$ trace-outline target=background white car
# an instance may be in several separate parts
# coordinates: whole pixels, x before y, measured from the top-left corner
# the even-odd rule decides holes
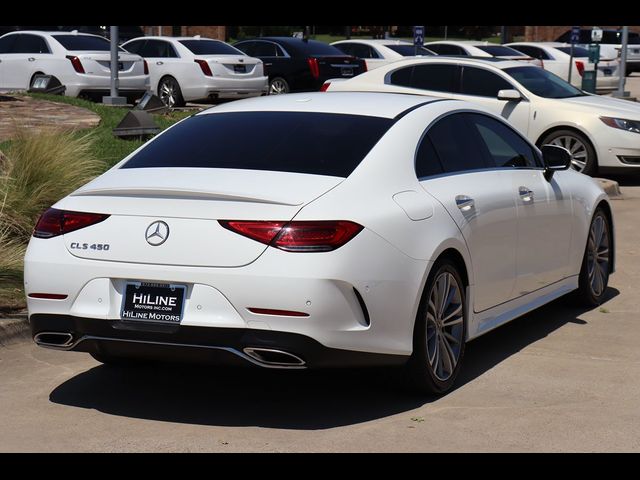
[[[540,66],[540,61],[510,47],[489,42],[475,41],[444,41],[425,42],[424,46],[433,51],[439,55],[450,56],[494,57],[496,58],[522,61]]]
[[[525,54],[541,61],[541,67],[557,75],[567,81],[569,72],[571,45],[557,42],[518,42],[505,45],[520,51]],[[608,58],[601,56],[598,66],[596,91],[610,91],[618,88],[620,63],[617,57]],[[582,78],[585,70],[593,70],[596,66],[588,59],[588,50],[580,46],[574,46],[571,80],[571,84],[578,88],[582,88]]]
[[[75,97],[80,95],[95,96],[109,95],[111,71],[110,42],[101,36],[72,32],[17,31],[5,34],[0,39],[0,88],[7,90],[25,90],[29,88],[35,75],[44,74],[55,76],[66,88],[64,95]],[[127,97],[130,103],[144,94],[149,87],[149,77],[146,64],[140,56],[119,49],[119,86],[120,94]]]
[[[412,384],[421,390],[441,393],[451,388],[461,367],[466,342],[575,289],[584,305],[595,306],[604,299],[609,275],[614,269],[613,219],[606,195],[594,181],[569,169],[569,155],[564,149],[548,146],[541,152],[501,118],[472,103],[406,95],[317,92],[263,97],[227,103],[194,115],[161,133],[112,169],[55,204],[39,219],[25,257],[25,287],[33,336],[39,346],[88,352],[104,363],[119,363],[129,358],[182,356],[279,368],[379,365],[404,366]]]
[[[555,144],[565,147],[572,153],[572,167],[586,174],[615,169],[640,172],[640,105],[634,102],[588,94],[574,87],[555,75],[541,68],[513,61],[485,60],[466,58],[431,57],[396,62],[348,80],[331,83],[323,88],[328,91],[375,91],[409,93],[472,101],[507,119],[536,145]]]
[[[143,57],[148,61],[151,80],[151,91],[157,94],[167,106],[184,106],[185,102],[210,98],[244,98],[265,94],[268,88],[268,78],[265,74],[262,61],[248,56],[236,48],[221,41],[198,36],[192,37],[175,37],[150,36],[136,38],[124,43],[122,47]]]
[[[423,47],[416,47],[411,43],[406,41],[389,39],[352,39],[330,43],[334,46],[345,53],[364,60],[369,71],[385,64],[409,57],[418,56],[432,56],[437,54]]]

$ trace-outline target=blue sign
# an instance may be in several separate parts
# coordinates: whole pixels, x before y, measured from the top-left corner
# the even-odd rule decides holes
[[[415,46],[423,46],[424,42],[424,26],[414,26],[413,29],[413,34],[414,42],[413,42]]]
[[[578,26],[573,26],[571,30],[570,43],[575,44],[575,43],[579,43],[580,37],[580,27]]]

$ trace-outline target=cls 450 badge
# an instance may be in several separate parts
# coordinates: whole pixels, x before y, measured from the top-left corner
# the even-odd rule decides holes
[[[103,244],[97,243],[92,244],[86,243],[72,242],[70,246],[71,249],[85,250],[89,249],[99,251],[108,251],[111,245],[107,244]]]

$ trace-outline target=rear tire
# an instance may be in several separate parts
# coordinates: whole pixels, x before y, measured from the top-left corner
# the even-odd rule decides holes
[[[460,369],[464,355],[466,334],[466,323],[467,313],[466,308],[465,287],[457,267],[451,260],[445,258],[436,262],[427,280],[420,303],[414,328],[413,353],[405,368],[409,387],[423,393],[443,394],[452,388]]]
[[[269,95],[285,94],[290,92],[290,87],[287,81],[282,77],[275,77],[269,81]]]
[[[158,85],[158,96],[166,106],[170,108],[179,107],[185,107],[185,102],[179,84],[176,79],[170,76],[165,76],[160,81]]]
[[[602,208],[598,208],[593,217],[590,226],[579,278],[579,287],[575,293],[575,297],[581,305],[589,307],[598,306],[603,302],[607,288],[610,270],[612,241],[609,222],[607,216]]]

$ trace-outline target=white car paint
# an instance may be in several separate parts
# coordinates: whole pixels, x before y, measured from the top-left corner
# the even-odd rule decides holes
[[[163,334],[161,343],[187,346],[180,336],[194,326],[220,334],[220,342],[199,347],[227,349],[245,360],[265,366],[275,366],[249,358],[242,346],[223,344],[224,332],[244,332],[248,335],[298,334],[333,349],[334,354],[353,352],[383,354],[404,362],[413,351],[414,324],[425,283],[433,266],[443,253],[455,251],[468,275],[467,341],[578,287],[578,279],[594,207],[608,200],[598,183],[572,170],[559,171],[548,181],[543,168],[492,168],[417,178],[415,166],[416,149],[426,131],[443,118],[455,112],[477,112],[504,126],[506,121],[473,103],[407,95],[368,93],[308,93],[250,99],[224,104],[181,121],[140,148],[139,152],[185,125],[218,115],[225,119],[240,112],[283,112],[344,114],[396,119],[351,174],[345,177],[257,170],[176,167],[122,168],[137,151],[101,176],[53,205],[55,209],[110,214],[103,222],[52,238],[31,238],[25,260],[25,286],[34,336],[45,331],[64,332],[64,322],[91,321],[96,332],[84,331],[78,322],[58,348],[89,351],[93,341],[102,342],[104,349],[117,342],[147,342],[134,331],[150,327],[142,325],[123,331],[120,313],[127,281],[161,282],[187,285],[187,299],[178,332]],[[222,228],[219,219],[316,221],[347,220],[365,227],[346,244],[330,252],[290,252],[267,246]],[[147,229],[156,221],[165,222],[171,232],[162,245],[153,247],[145,241]],[[296,311],[308,316],[251,313],[249,307]],[[455,202],[460,193],[475,198],[475,208],[465,213]],[[76,243],[110,243],[109,251],[71,249]],[[525,184],[535,192],[529,205],[517,189]],[[33,298],[43,292],[68,295],[62,299]],[[366,314],[353,290],[358,291],[366,308]],[[304,360],[307,351],[291,352]],[[286,350],[281,344],[271,343],[273,349]],[[521,136],[507,126],[514,138]]]
[[[517,47],[524,47],[523,53],[534,56],[529,49],[536,49],[543,52],[547,58],[541,59],[542,67],[569,82],[569,68],[571,56],[567,51],[572,45],[558,42],[515,42],[504,44],[518,50],[522,49]],[[601,56],[598,66],[596,89],[600,91],[609,91],[618,89],[620,61],[615,55],[608,57],[603,55],[601,50]],[[588,57],[574,55],[572,63],[571,84],[578,88],[582,88],[582,70],[594,70],[595,64],[589,61]],[[581,70],[577,67],[581,63]]]
[[[401,40],[385,39],[351,39],[330,43],[348,54],[356,56],[364,60],[369,71],[395,61],[415,57],[421,57],[424,55],[412,55],[406,56],[399,53],[392,48],[398,46],[414,48],[414,45],[410,42]],[[347,51],[343,49],[344,45],[349,46],[353,45],[366,47],[370,49],[370,56],[361,56],[355,55],[355,51]],[[436,53],[430,52],[431,56]]]
[[[16,31],[8,33],[0,37],[0,89],[9,90],[28,90],[35,74],[53,75],[66,87],[64,95],[75,97],[82,93],[103,93],[108,96],[111,75],[109,41],[99,36],[75,32]],[[123,63],[123,69],[119,71],[119,88],[122,95],[135,94],[141,96],[149,87],[149,75],[145,73],[144,61],[141,57],[119,49],[118,59]],[[68,50],[56,38],[70,35],[79,38],[91,38],[100,39],[104,44],[102,50]],[[43,49],[27,49],[22,53],[12,53],[4,48],[10,40],[26,35],[31,39],[37,39],[43,45]],[[84,73],[76,71],[70,59],[75,56],[82,66]]]
[[[640,170],[640,133],[610,127],[599,118],[605,116],[632,120],[640,123],[640,106],[636,103],[609,97],[587,94],[579,97],[562,99],[546,98],[534,94],[503,70],[514,67],[525,67],[522,63],[509,61],[485,61],[477,59],[433,57],[420,59],[400,61],[345,81],[332,83],[328,87],[327,91],[374,91],[416,94],[469,101],[476,103],[503,117],[535,143],[539,143],[550,130],[569,127],[583,134],[594,147],[599,168],[622,168],[629,171]],[[493,97],[426,90],[389,84],[390,74],[410,65],[445,64],[467,65],[483,69],[503,78],[525,98],[518,102],[500,100]],[[632,157],[630,163],[624,163],[620,157]],[[532,65],[525,68],[539,68]]]
[[[437,47],[453,47],[461,51],[460,55],[476,57],[490,57],[513,60],[521,61],[539,66],[541,66],[541,62],[537,59],[532,58],[506,45],[501,45],[485,41],[462,40],[458,41],[443,40],[424,43],[425,47],[434,51],[440,55],[452,55],[440,51]],[[505,55],[494,55],[484,50],[487,47],[506,47],[510,52]]]
[[[189,37],[147,36],[132,39],[122,45],[123,49],[134,49],[134,46],[146,41],[161,42],[164,52],[173,52],[171,56],[160,56],[156,53],[150,56],[135,48],[135,52],[140,52],[148,61],[151,80],[151,91],[160,96],[159,84],[162,79],[169,76],[177,80],[184,100],[188,101],[204,99],[212,96],[216,98],[245,98],[265,94],[268,87],[268,78],[264,72],[263,62],[259,59],[248,56],[236,48],[221,41],[198,36]],[[195,54],[181,42],[195,40],[206,42],[214,42],[226,49],[224,54]],[[196,60],[204,60],[209,67],[212,75],[206,75]],[[245,68],[246,72],[237,73],[233,70],[236,66]]]

